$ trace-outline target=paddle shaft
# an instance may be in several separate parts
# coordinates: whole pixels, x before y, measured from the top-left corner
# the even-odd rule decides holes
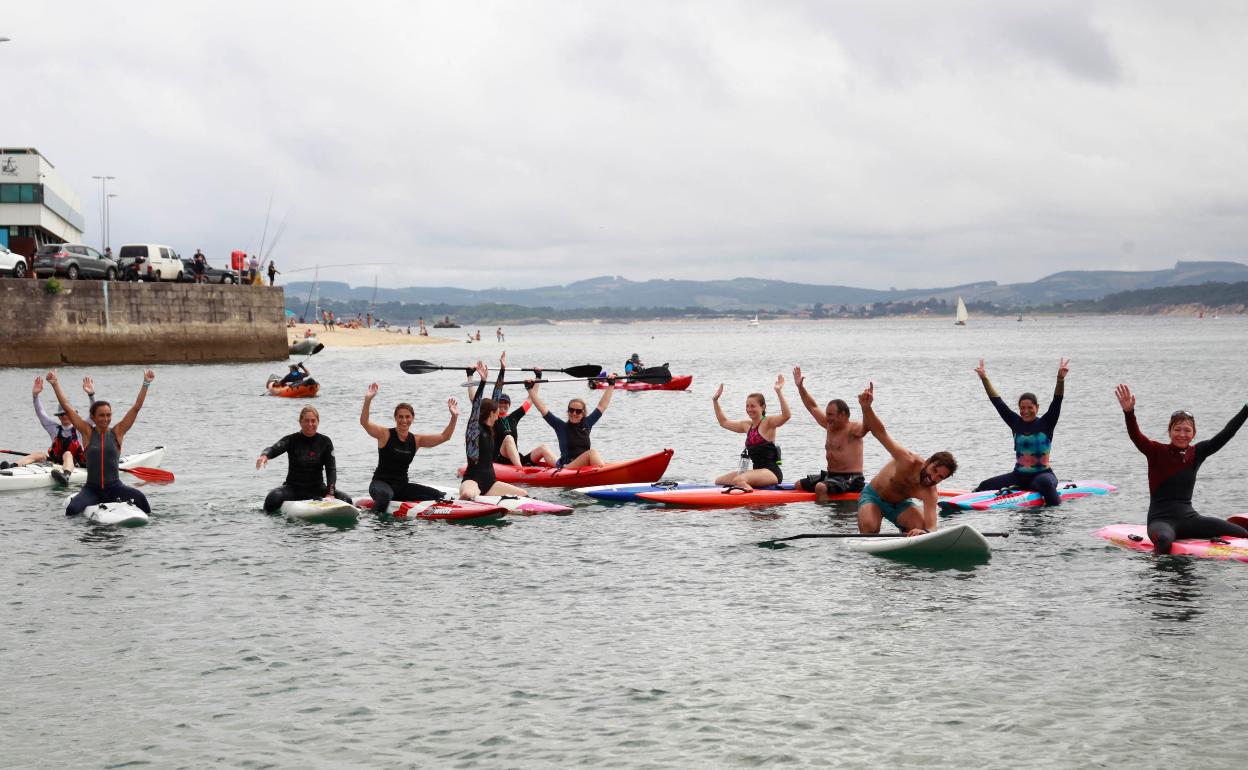
[[[438,371],[462,371],[471,376],[475,368],[471,366],[444,366],[417,359],[400,361],[400,366],[406,374],[423,374]],[[513,368],[518,371],[541,371],[560,372],[578,377],[590,377],[595,376],[602,370],[600,366],[595,364],[585,364],[563,368]]]

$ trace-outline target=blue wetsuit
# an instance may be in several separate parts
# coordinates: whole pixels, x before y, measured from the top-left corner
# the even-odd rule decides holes
[[[1041,416],[1030,422],[1026,422],[1008,407],[985,377],[983,383],[991,402],[1014,435],[1016,463],[1013,471],[984,480],[976,487],[975,491],[994,490],[1011,487],[1039,492],[1044,498],[1047,506],[1060,506],[1061,498],[1057,490],[1057,478],[1049,464],[1053,433],[1060,416],[1064,385],[1063,379],[1058,379],[1050,408]]]

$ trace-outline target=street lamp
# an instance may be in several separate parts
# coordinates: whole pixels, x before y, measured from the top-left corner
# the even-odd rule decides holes
[[[115,177],[106,175],[93,175],[92,178],[101,181],[101,207],[100,211],[101,227],[101,249],[107,248],[105,243],[107,239],[106,224],[107,192],[106,193],[107,181],[115,179]]]
[[[105,215],[105,226],[104,230],[105,238],[105,249],[107,250],[111,245],[111,199],[121,197],[115,193],[109,193],[106,198]]]

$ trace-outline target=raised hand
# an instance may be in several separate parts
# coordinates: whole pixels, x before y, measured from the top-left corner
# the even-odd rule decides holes
[[[58,383],[58,379],[55,371],[49,371],[44,378],[48,384],[52,385],[55,389]]]
[[[475,366],[475,370],[483,380],[488,379],[488,368],[482,361],[478,361]]]
[[[800,366],[795,366],[793,370],[793,379],[796,387],[801,388],[804,386],[804,378],[801,372]]]
[[[873,403],[874,393],[874,386],[872,381],[865,390],[859,395],[858,400],[860,405],[864,410],[871,407]]]
[[[257,470],[263,469],[267,464],[269,458],[265,455],[262,454],[257,460],[255,466]]]
[[[82,383],[83,390],[89,395],[93,395],[95,391],[93,380],[90,376],[84,376]]]
[[[722,395],[724,387],[722,383],[721,383],[712,398],[713,401],[718,401]]]
[[[614,386],[617,380],[619,375],[615,373],[611,373],[606,379],[608,386]]]
[[[36,397],[40,395],[43,389],[43,379],[39,377],[36,377],[32,389],[32,395]]]
[[[1059,360],[1058,379],[1065,379],[1069,369],[1069,359],[1065,358],[1060,358]]]
[[[980,359],[975,371],[980,378],[986,378],[986,373],[984,360]]]
[[[783,388],[785,381],[783,374],[778,374],[776,382],[774,388],[778,394]]]
[[[153,382],[155,378],[155,372],[151,369],[145,369],[143,377],[144,382],[149,383]]]
[[[1136,398],[1131,392],[1128,386],[1124,384],[1120,384],[1115,388],[1115,393],[1124,412],[1129,412],[1133,411],[1136,403]]]
[[[366,398],[370,400],[376,396],[379,390],[379,384],[375,382],[369,385],[366,390]]]
[[[500,355],[499,359],[500,367],[506,369],[506,354],[504,350]]]

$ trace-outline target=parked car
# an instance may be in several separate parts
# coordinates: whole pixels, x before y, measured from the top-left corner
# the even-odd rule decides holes
[[[118,252],[119,267],[125,280],[151,280],[178,281],[183,280],[185,270],[182,259],[178,253],[169,246],[156,244],[128,244],[121,247]]]
[[[233,271],[213,267],[205,263],[204,275],[208,283],[237,283],[237,277]],[[185,282],[194,282],[195,278],[194,271],[194,262],[193,258],[182,257],[183,271],[181,280]]]
[[[70,280],[82,278],[101,278],[107,280],[115,280],[120,273],[117,261],[86,245],[73,243],[46,244],[38,248],[33,259],[33,269],[37,277],[63,276]]]
[[[27,264],[24,257],[9,250],[0,244],[0,276],[10,276],[16,278],[24,278],[27,273]]]

